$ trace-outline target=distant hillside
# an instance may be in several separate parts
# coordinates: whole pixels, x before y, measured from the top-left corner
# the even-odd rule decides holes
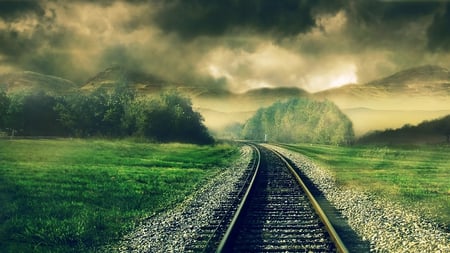
[[[40,92],[40,91],[51,94],[64,94],[73,92],[78,90],[78,86],[71,81],[61,78],[53,76],[47,75],[42,74],[29,71],[25,71],[23,72],[19,72],[11,73],[0,75],[0,89],[3,89],[6,93],[28,92]]]
[[[119,66],[113,66],[102,71],[97,74],[93,77],[88,80],[82,85],[81,90],[87,91],[91,91],[95,90],[99,88],[112,89],[118,85],[124,85],[136,90],[138,92],[145,93],[149,93],[153,92],[160,91],[165,84],[166,86],[166,82],[153,75],[142,72],[135,70],[129,69]]]
[[[432,86],[423,86],[420,84],[436,84],[438,89],[440,84],[445,86],[443,87],[450,87],[450,73],[448,69],[439,66],[429,65],[424,66],[416,67],[401,71],[387,77],[373,81],[368,83],[368,85],[381,86],[385,86],[392,89],[396,87],[401,87],[409,89],[413,89],[428,88],[432,89],[437,88]]]
[[[396,144],[422,144],[445,143],[450,143],[450,115],[447,116],[437,119],[429,121],[425,121],[415,126],[409,125],[410,124],[405,125],[401,128],[395,129],[390,129],[383,131],[379,131],[373,132],[362,137],[358,141],[359,144],[390,144],[388,145]]]
[[[352,142],[354,135],[351,121],[331,102],[320,102],[304,98],[297,98],[282,102],[278,102],[269,107],[260,109],[245,123],[242,132],[242,137],[246,139],[255,140],[264,140],[267,136],[267,140],[279,142],[298,143],[344,144]]]
[[[253,111],[254,112],[261,107],[268,106],[278,101],[284,101],[292,98],[305,97],[310,97],[309,93],[297,87],[281,87],[279,88],[264,88],[251,90],[244,93],[237,94],[228,91],[220,90],[207,91],[197,96],[193,96],[193,100],[197,107],[203,108],[207,108],[222,112],[231,113],[237,112],[238,113]]]
[[[448,69],[442,67],[426,65],[401,71],[380,79],[364,84],[353,84],[320,92],[314,94],[314,97],[321,99],[328,99],[338,104],[341,108],[358,107],[368,107],[373,109],[416,110],[428,110],[435,109],[446,110],[450,101],[450,73]],[[434,108],[423,108],[426,105]]]

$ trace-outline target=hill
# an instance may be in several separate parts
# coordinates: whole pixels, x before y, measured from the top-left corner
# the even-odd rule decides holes
[[[268,140],[277,142],[298,143],[344,144],[352,142],[354,135],[351,121],[330,101],[320,102],[305,98],[296,98],[283,102],[278,102],[266,108],[259,109],[245,124],[242,130],[242,137],[246,139],[257,140]]]
[[[410,123],[418,123],[424,120],[428,120],[446,115],[450,110],[450,73],[448,69],[438,66],[426,65],[400,71],[379,79],[363,84],[352,84],[341,87],[320,92],[313,94],[313,97],[320,100],[328,100],[332,101],[342,109],[347,116],[353,121],[356,134],[360,135],[370,131],[396,127],[400,127],[405,124]],[[364,112],[359,108],[365,108]]]
[[[29,92],[34,93],[42,91],[43,92],[53,94],[63,94],[70,93],[74,92],[78,90],[78,86],[71,81],[62,78],[38,73],[29,71],[25,71],[21,72],[9,73],[0,75],[0,89],[2,89],[8,93]]]
[[[378,131],[370,133],[362,137],[358,141],[359,144],[390,144],[388,145],[396,144],[425,144],[446,143],[450,143],[450,115],[447,116],[437,119],[429,121],[424,121],[418,125],[414,126],[408,124],[403,126],[402,128],[394,129],[389,129],[382,131]]]
[[[440,92],[445,91],[440,88],[446,88],[450,87],[450,73],[448,69],[439,66],[429,65],[425,65],[401,71],[387,77],[373,81],[368,83],[368,85],[377,86],[384,86],[388,89],[393,90],[401,88],[410,90],[410,91],[431,90],[432,93],[433,91]],[[450,90],[447,90],[447,94],[449,94]],[[438,86],[443,85],[443,87]]]
[[[368,107],[373,109],[402,110],[411,110],[438,109],[443,110],[450,109],[448,106],[450,99],[450,73],[448,69],[442,67],[426,65],[401,71],[380,79],[364,84],[352,84],[320,92],[314,94],[314,97],[321,99],[328,99],[338,104],[341,108],[362,107]],[[431,102],[426,104],[429,108],[423,108],[424,102]]]
[[[167,83],[161,79],[153,75],[149,74],[139,71],[130,69],[120,66],[114,66],[106,69],[96,74],[96,75],[89,79],[82,85],[81,90],[86,91],[92,91],[101,88],[108,90],[114,89],[118,85],[124,85],[130,88],[134,89],[138,92],[146,94],[160,91],[164,85],[167,85]]]

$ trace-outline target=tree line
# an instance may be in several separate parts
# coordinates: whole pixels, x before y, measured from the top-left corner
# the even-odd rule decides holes
[[[295,98],[284,102],[278,102],[269,107],[260,109],[244,125],[241,132],[241,137],[246,139],[257,140],[265,140],[266,138],[270,141],[293,143],[305,143],[338,144],[347,144],[352,142],[354,138],[354,133],[351,121],[330,101],[321,102],[303,98]]]
[[[76,93],[60,96],[47,94],[43,92],[35,93],[24,93],[10,94],[0,91],[0,131],[10,135],[33,136],[89,137],[97,136],[102,137],[141,137],[160,142],[183,142],[203,144],[212,144],[213,139],[204,125],[202,116],[193,110],[191,100],[174,91],[163,92],[159,97],[152,98],[139,96],[125,87],[116,87],[112,92],[101,88],[89,93]]]
[[[357,143],[364,144],[422,144],[445,143],[450,143],[450,114],[441,118],[429,121],[424,121],[419,124],[414,126],[410,124],[407,124],[400,128],[396,129],[388,129],[381,131],[375,131],[367,134],[359,139]]]

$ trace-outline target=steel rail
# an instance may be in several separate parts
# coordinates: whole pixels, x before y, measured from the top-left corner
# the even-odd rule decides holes
[[[349,252],[331,223],[322,209],[306,185],[298,174],[295,170],[285,158],[285,157],[278,152],[270,148],[267,148],[270,150],[280,158],[284,162],[296,179],[300,185],[310,201],[314,209],[322,222],[325,226],[325,228],[328,232],[338,251],[342,253],[347,253]]]
[[[234,229],[237,222],[241,214],[247,200],[250,192],[253,187],[254,182],[260,166],[261,156],[259,149],[255,145],[251,144],[250,146],[256,151],[257,158],[256,167],[251,180],[243,197],[232,219],[230,224],[227,229],[224,235],[222,240],[220,242],[218,247],[216,251],[217,253],[226,252],[226,247],[229,243],[230,237],[231,239],[231,234]]]

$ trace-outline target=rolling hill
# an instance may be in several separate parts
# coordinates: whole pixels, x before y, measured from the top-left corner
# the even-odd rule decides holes
[[[428,120],[449,114],[450,108],[450,70],[437,66],[427,65],[404,70],[382,78],[363,84],[353,84],[312,94],[315,98],[331,100],[341,108],[353,122],[356,135],[360,135],[375,129],[395,128],[400,127],[405,124],[415,124],[424,120]]]
[[[40,92],[40,91],[52,94],[64,94],[74,92],[78,90],[78,86],[71,81],[61,78],[29,71],[24,71],[22,72],[17,72],[0,75],[0,89],[3,89],[6,93],[28,92]]]
[[[148,93],[159,92],[167,83],[155,76],[149,74],[134,70],[127,69],[123,67],[119,66],[114,66],[106,69],[96,74],[96,75],[89,79],[81,86],[81,90],[86,91],[92,91],[99,88],[109,89],[113,89],[116,85],[125,85],[135,90],[140,93]]]
[[[343,108],[364,107],[381,110],[432,110],[445,110],[449,109],[450,95],[450,73],[448,69],[437,66],[426,65],[405,70],[398,72],[386,77],[364,84],[352,84],[316,93],[313,96],[319,99],[328,99],[334,102],[339,106]]]

